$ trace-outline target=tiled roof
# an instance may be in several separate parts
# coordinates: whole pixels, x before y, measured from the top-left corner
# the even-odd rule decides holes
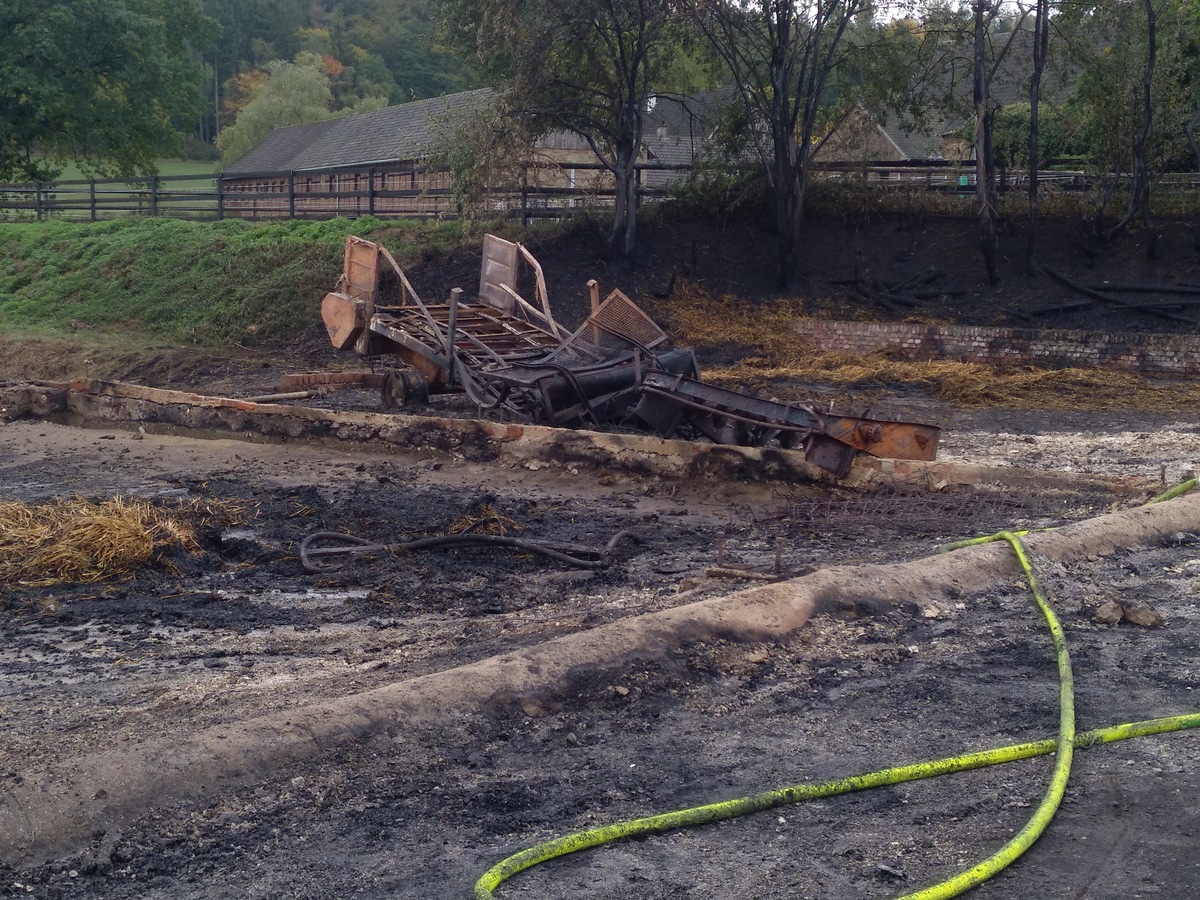
[[[653,97],[646,115],[643,143],[653,158],[660,162],[674,164],[691,164],[697,154],[709,143],[725,108],[738,99],[734,87],[726,87],[686,96],[674,95],[661,95]]]
[[[419,160],[431,154],[449,137],[457,124],[464,122],[492,102],[495,93],[488,88],[401,104],[365,113],[308,124],[275,129],[247,154],[224,171],[226,175],[305,170],[332,167],[367,165],[389,161]]]
[[[691,166],[709,146],[722,116],[731,104],[740,103],[735,86],[729,86],[690,95],[661,95],[653,97],[646,116],[643,138],[643,144],[651,161],[670,165]],[[649,170],[643,174],[643,185],[660,188],[679,180],[683,177],[679,172]]]

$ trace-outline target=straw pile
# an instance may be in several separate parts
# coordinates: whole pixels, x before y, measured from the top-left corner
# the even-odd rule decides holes
[[[178,547],[192,552],[199,549],[190,513],[196,510],[168,510],[143,501],[119,498],[98,502],[79,497],[33,505],[12,501],[0,501],[0,583],[38,586],[68,583],[91,583],[128,576],[169,547]]]
[[[452,523],[447,530],[449,535],[469,534],[479,534],[495,536],[503,536],[511,532],[518,532],[523,529],[517,522],[496,508],[491,502],[485,501],[480,504],[471,512]]]
[[[918,386],[944,400],[970,407],[999,406],[1029,409],[1100,409],[1136,407],[1143,409],[1172,410],[1200,403],[1200,391],[1195,384],[1161,386],[1132,373],[1099,368],[1042,369],[1031,365],[1000,366],[952,361],[913,361],[885,352],[860,357],[817,350],[801,341],[788,327],[791,320],[804,315],[802,301],[786,299],[763,304],[712,296],[691,284],[677,285],[670,309],[671,326],[681,343],[697,346],[741,345],[744,356],[736,364],[704,371],[706,382],[765,386],[781,379],[819,382],[837,386]]]

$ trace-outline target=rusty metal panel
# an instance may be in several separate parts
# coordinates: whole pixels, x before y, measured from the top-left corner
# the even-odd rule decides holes
[[[375,243],[354,237],[348,237],[346,244],[341,292],[353,298],[367,301],[369,315],[375,302],[379,272],[379,246]]]
[[[367,324],[367,318],[365,312],[365,301],[355,299],[339,292],[330,292],[324,298],[321,305],[321,315],[331,342],[336,349],[343,350],[350,348],[362,334]]]
[[[830,472],[839,478],[844,478],[850,471],[857,453],[856,449],[838,440],[819,433],[810,434],[806,442],[805,457],[808,462]]]
[[[877,457],[921,461],[935,461],[940,435],[940,428],[926,424],[876,420],[849,417],[825,416],[823,432],[827,435]]]
[[[515,301],[505,288],[517,291],[519,245],[487,233],[484,238],[479,295],[481,302],[510,315],[514,310]]]

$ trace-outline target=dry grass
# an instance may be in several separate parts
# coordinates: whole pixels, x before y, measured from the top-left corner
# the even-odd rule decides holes
[[[175,509],[162,508],[140,500],[119,497],[98,502],[79,497],[32,504],[13,501],[0,501],[0,582],[30,586],[44,586],[67,583],[91,583],[129,576],[168,549],[176,547],[192,552],[198,551],[195,524],[213,513],[208,503],[196,503]]]
[[[1030,409],[1105,409],[1135,406],[1145,410],[1171,410],[1200,403],[1200,387],[1193,384],[1162,386],[1133,373],[1100,368],[1043,369],[1032,365],[993,365],[952,361],[914,361],[889,352],[852,356],[813,349],[792,332],[788,323],[805,314],[803,302],[795,298],[755,304],[728,297],[713,297],[692,284],[676,285],[669,312],[673,331],[680,343],[699,347],[738,344],[746,351],[737,363],[704,371],[706,381],[763,386],[782,380],[816,382],[841,387],[917,386],[942,400],[970,407],[999,406]]]
[[[497,536],[502,536],[512,532],[518,532],[522,530],[517,522],[499,510],[489,501],[479,505],[475,510],[452,523],[446,531],[451,535],[466,534],[470,533]]]

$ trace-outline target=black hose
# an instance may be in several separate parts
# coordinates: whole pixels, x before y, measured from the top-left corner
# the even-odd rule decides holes
[[[627,531],[620,531],[611,538],[603,551],[585,547],[563,545],[553,546],[543,542],[506,536],[480,535],[468,533],[430,537],[394,545],[392,549],[399,551],[413,551],[468,544],[478,544],[502,546],[542,555],[579,568],[592,569],[604,568],[610,565],[613,552],[621,539],[633,536]]]
[[[465,533],[430,537],[391,545],[378,544],[360,537],[332,532],[317,532],[305,538],[300,545],[301,566],[310,573],[322,573],[334,570],[340,566],[319,562],[319,557],[352,556],[373,553],[413,552],[428,549],[468,545],[485,545],[500,546],[541,555],[578,568],[596,570],[608,567],[611,563],[617,547],[622,540],[637,540],[636,536],[626,529],[613,535],[602,550],[574,545],[552,544],[523,538]],[[334,542],[334,546],[312,548],[312,544],[319,540]]]

